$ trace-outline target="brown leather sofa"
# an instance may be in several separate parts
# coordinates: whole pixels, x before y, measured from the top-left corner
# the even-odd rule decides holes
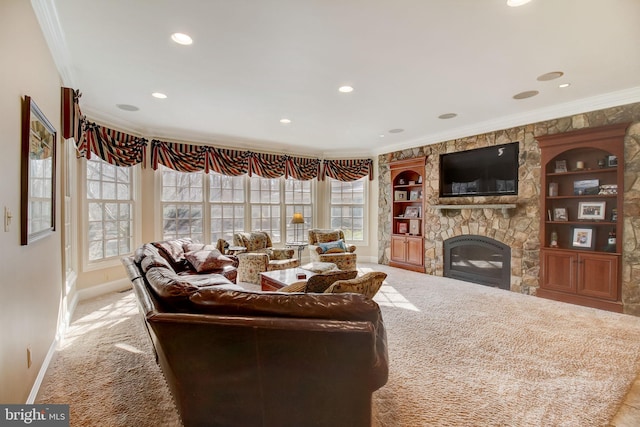
[[[360,294],[330,294],[263,292],[246,291],[231,283],[185,289],[179,286],[174,292],[167,291],[162,298],[150,283],[157,277],[145,275],[143,266],[154,264],[137,251],[136,256],[123,258],[123,263],[132,282],[146,327],[156,352],[156,358],[166,378],[185,426],[262,426],[266,427],[307,426],[371,426],[371,394],[386,383],[388,372],[386,333],[378,304]]]

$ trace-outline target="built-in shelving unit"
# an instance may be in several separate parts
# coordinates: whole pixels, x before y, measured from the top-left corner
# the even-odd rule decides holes
[[[423,199],[424,189],[424,184],[423,180],[425,168],[426,157],[415,158],[390,162],[393,202],[392,217],[391,254],[390,265],[415,271],[424,272],[424,239],[423,234],[424,226],[423,221],[424,203]]]
[[[624,137],[628,123],[553,135],[538,137],[541,155],[541,210],[540,240],[541,244],[539,296],[572,303],[614,311],[623,311],[620,299],[620,269],[623,225]]]

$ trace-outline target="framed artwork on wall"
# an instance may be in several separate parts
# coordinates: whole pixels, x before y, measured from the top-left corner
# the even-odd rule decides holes
[[[48,235],[55,230],[56,144],[56,129],[47,119],[30,96],[25,96],[22,107],[21,194],[21,244],[26,245]]]

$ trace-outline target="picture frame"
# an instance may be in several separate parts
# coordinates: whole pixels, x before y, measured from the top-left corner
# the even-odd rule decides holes
[[[420,214],[420,209],[416,206],[407,206],[405,210],[404,217],[407,218],[419,218]]]
[[[418,200],[421,198],[420,191],[416,190],[411,190],[410,193],[409,200],[413,201]]]
[[[580,220],[604,220],[605,216],[606,206],[606,201],[601,201],[597,202],[579,202],[578,207],[578,213],[577,218]]]
[[[617,167],[618,165],[618,163],[617,156],[613,155],[609,155],[608,157],[607,155],[607,166],[610,167]]]
[[[26,245],[45,237],[55,231],[56,187],[56,151],[57,131],[30,96],[25,96],[22,104],[21,141],[22,145],[21,150],[21,244]]]
[[[407,191],[400,191],[396,190],[394,193],[394,200],[397,201],[406,201],[407,199]]]
[[[553,212],[554,213],[553,218],[554,221],[568,221],[568,217],[567,210],[566,208],[555,208]]]
[[[567,165],[566,160],[557,160],[555,163],[555,168],[554,172],[557,173],[562,173],[567,172]]]
[[[586,180],[582,180],[574,181],[574,195],[597,195],[600,190],[599,183],[599,179],[590,179]]]
[[[571,247],[577,249],[594,250],[595,245],[594,232],[594,227],[573,227],[572,230],[571,243]]]
[[[407,234],[408,232],[408,224],[405,222],[401,222],[399,223],[398,224],[398,234]]]

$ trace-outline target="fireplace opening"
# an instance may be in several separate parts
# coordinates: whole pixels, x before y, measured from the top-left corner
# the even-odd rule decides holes
[[[464,235],[444,240],[444,276],[474,283],[496,287],[510,291],[510,269],[511,251],[509,246],[490,238],[476,235]]]

